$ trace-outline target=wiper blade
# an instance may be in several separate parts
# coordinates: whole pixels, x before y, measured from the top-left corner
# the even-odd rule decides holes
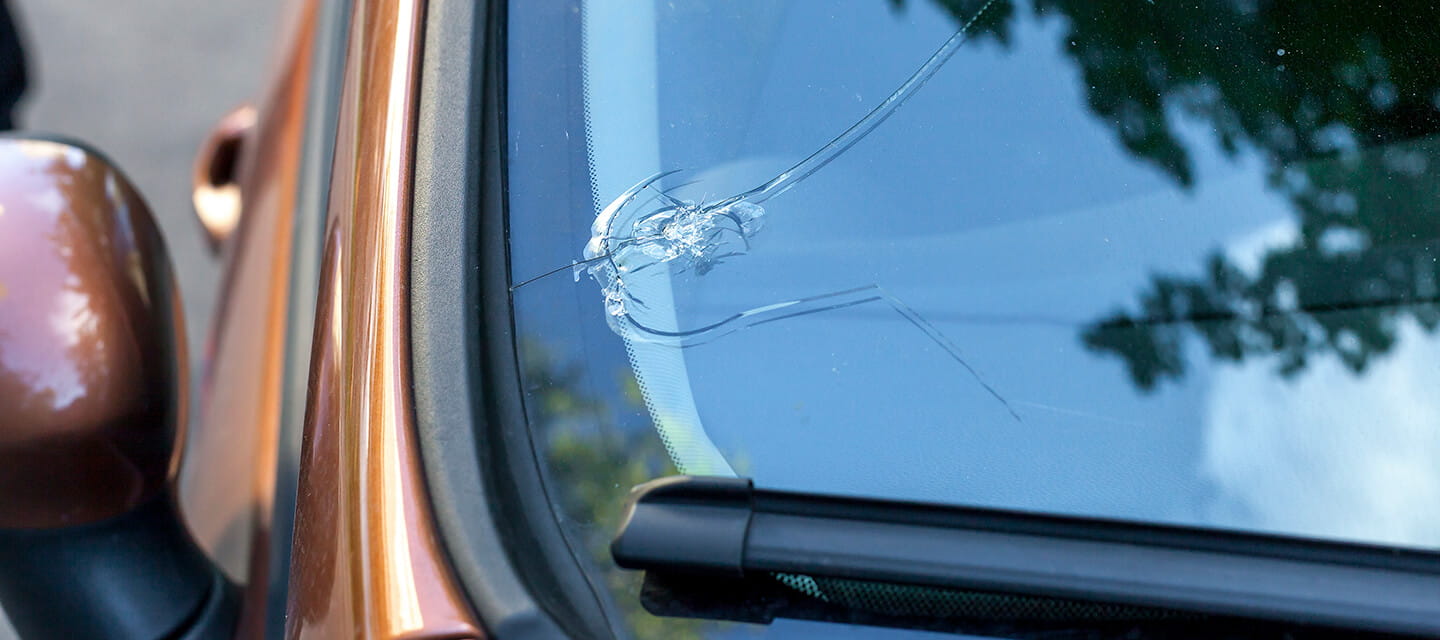
[[[681,476],[656,480],[635,488],[611,551],[618,566],[664,575],[735,579],[780,574],[1067,599],[1359,630],[1431,635],[1440,634],[1440,554],[1242,533],[998,510],[756,489],[747,478]]]

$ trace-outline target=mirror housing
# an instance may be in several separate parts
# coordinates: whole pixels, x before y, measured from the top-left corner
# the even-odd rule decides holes
[[[0,337],[0,402],[6,416],[0,439],[0,528],[55,528],[96,522],[124,513],[162,492],[170,476],[177,431],[184,412],[183,326],[166,250],[145,204],[126,179],[100,157],[73,144],[48,140],[0,138]]]
[[[195,544],[178,516],[173,485],[186,409],[184,330],[179,301],[165,245],[146,205],[129,181],[97,152],[61,139],[0,136],[0,417],[0,599],[21,637],[124,638],[218,638],[228,636],[234,625],[235,591]]]

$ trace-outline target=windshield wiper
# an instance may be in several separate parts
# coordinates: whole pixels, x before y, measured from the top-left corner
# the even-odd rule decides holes
[[[1364,631],[1440,635],[1440,555],[1426,552],[1087,518],[756,489],[746,478],[680,476],[656,480],[634,488],[611,552],[619,567],[647,570],[652,575],[733,581],[775,575],[802,576],[811,581],[827,579],[1061,599]]]

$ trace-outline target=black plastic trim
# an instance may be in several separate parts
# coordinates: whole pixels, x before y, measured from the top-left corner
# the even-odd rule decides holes
[[[171,640],[233,640],[237,629],[242,602],[242,591],[238,586],[232,583],[220,572],[216,570],[207,598],[195,614],[194,618],[184,625],[184,631],[172,637]],[[115,636],[110,636],[110,640],[116,640]]]
[[[603,613],[566,544],[546,500],[524,416],[509,291],[504,148],[505,9],[503,3],[466,0],[430,0],[425,26],[417,134],[411,249],[411,336],[417,431],[425,475],[440,534],[458,577],[488,632],[501,640],[609,636]]]
[[[120,516],[91,524],[54,529],[0,530],[0,595],[15,630],[24,638],[120,639],[124,640],[174,637],[187,631],[213,628],[226,635],[234,630],[223,626],[227,618],[231,623],[238,602],[231,600],[212,607],[218,589],[228,588],[218,569],[193,541],[181,521],[171,493],[164,493]]]
[[[746,570],[745,551],[755,507],[753,500],[754,490],[749,479],[729,477],[682,477],[657,480],[637,488],[627,504],[619,531],[610,548],[618,566],[635,569],[662,569],[666,571],[694,574],[710,574],[732,578],[743,578]]]
[[[1222,617],[1161,609],[1130,607],[1087,601],[1035,597],[989,592],[928,589],[919,594],[907,587],[885,583],[845,581],[849,594],[834,598],[815,598],[767,575],[733,579],[710,576],[699,577],[648,572],[639,593],[642,606],[655,616],[727,621],[767,625],[779,618],[927,631],[980,637],[1025,640],[1132,640],[1149,639],[1182,640],[1356,640],[1358,635],[1368,640],[1400,640],[1409,636],[1367,633],[1244,618]],[[855,592],[868,589],[876,593],[909,593],[917,599],[898,606],[892,601],[855,599]]]
[[[1222,531],[987,509],[762,490],[743,478],[671,477],[640,485],[633,492],[611,552],[619,566],[662,573],[740,577],[758,574],[781,573],[1086,600],[1305,624],[1399,633],[1440,634],[1440,554]]]

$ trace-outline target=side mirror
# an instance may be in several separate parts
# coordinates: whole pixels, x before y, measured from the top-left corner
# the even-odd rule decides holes
[[[0,137],[0,600],[21,638],[228,638],[235,621],[236,592],[191,539],[177,512],[173,481],[186,400],[183,320],[166,249],[145,203],[126,178],[99,154],[73,143],[51,139]]]

